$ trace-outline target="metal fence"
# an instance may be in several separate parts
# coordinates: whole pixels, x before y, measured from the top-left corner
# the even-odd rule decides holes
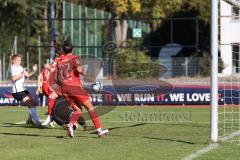
[[[152,59],[145,62],[134,62],[136,64],[144,64],[148,65],[154,64],[152,63],[158,64],[166,68],[166,73],[165,73],[161,76],[158,78],[167,78],[188,77],[192,77],[199,76],[200,74],[200,70],[202,59],[203,58],[197,57],[193,58],[183,57],[170,57],[168,58],[152,58]],[[102,60],[102,67],[99,71],[101,72],[98,77],[98,79],[108,79],[113,75],[111,74],[116,73],[117,68],[116,68],[118,63],[114,59],[110,60],[107,58],[103,59]],[[9,80],[9,77],[7,77],[7,71],[9,71],[5,68],[2,68],[3,64],[2,63],[2,59],[0,59],[0,80]],[[122,64],[126,66],[126,68],[129,67],[127,63],[126,64]],[[133,69],[134,72],[137,69]],[[132,63],[134,63],[133,62],[129,62]],[[140,67],[139,70],[141,70]]]
[[[69,35],[73,44],[75,54],[82,55],[86,55],[98,57],[104,61],[102,72],[103,78],[110,78],[113,73],[113,69],[114,65],[111,59],[116,53],[123,52],[127,53],[127,57],[132,58],[140,52],[143,58],[160,57],[155,59],[167,67],[169,71],[164,77],[191,76],[199,75],[199,60],[195,60],[192,58],[175,58],[178,57],[188,57],[190,55],[198,52],[198,17],[178,17],[156,18],[135,18],[129,17],[119,18],[115,15],[99,10],[76,4],[64,2],[63,17],[59,19],[48,19],[50,18],[36,19],[31,17],[27,17],[25,23],[25,51],[23,58],[24,66],[30,69],[30,65],[37,63],[40,70],[44,63],[50,58],[51,38],[51,33],[54,33],[57,40],[61,43]],[[8,66],[8,58],[4,57],[1,57],[0,78],[5,80]],[[31,27],[37,24],[43,28],[38,34],[40,35],[32,34]],[[55,30],[51,30],[50,27],[51,22],[54,22]],[[135,60],[139,60],[136,56]]]
[[[129,64],[133,63],[137,65],[138,64],[145,64],[148,66],[152,64],[158,64],[165,68],[166,71],[164,71],[166,73],[162,73],[161,74],[162,70],[160,68],[159,73],[155,73],[157,78],[170,78],[189,77],[200,77],[202,58],[200,57],[196,57],[192,58],[186,57],[172,57],[168,58],[152,58],[150,61],[146,62],[130,62]],[[109,74],[117,73],[116,72],[117,68],[115,67],[114,66],[111,72],[109,69],[109,60],[107,59],[105,59],[103,64],[103,74],[105,77],[109,77],[110,76]],[[110,65],[115,66],[116,66],[113,59],[113,64]],[[139,68],[138,71],[143,71],[143,69]],[[126,68],[130,66],[129,65],[125,64]],[[149,70],[149,68],[146,68],[145,71]],[[136,71],[134,68],[133,71]]]
[[[169,58],[163,58],[159,60],[161,65],[163,65],[167,67],[168,71],[163,77],[167,78],[182,77],[189,77],[200,76],[200,70],[202,58],[197,57],[193,58],[185,57],[171,57]]]
[[[72,40],[75,54],[95,56],[106,61],[106,59],[110,60],[113,55],[117,52],[121,52],[126,50],[126,47],[129,51],[129,54],[135,54],[135,52],[141,52],[152,57],[168,57],[170,58],[174,56],[187,57],[191,53],[193,54],[198,52],[198,41],[197,18],[188,18],[144,19],[134,19],[128,18],[124,19],[110,18],[105,19],[83,18],[75,18],[73,19],[69,19],[55,20],[59,27],[57,39],[61,44],[65,36],[69,35],[67,31],[65,31],[70,28],[64,28],[65,33],[63,33],[61,24],[65,21],[65,26],[67,21],[71,22],[73,21],[78,23],[80,30],[74,31],[74,37],[70,36]],[[25,64],[28,68],[30,63],[35,63],[39,64],[39,67],[46,63],[50,53],[50,41],[49,36],[43,35],[36,37],[32,37],[27,31],[25,45],[26,52],[24,58]],[[117,40],[116,29],[114,26],[117,21],[127,21],[126,34],[124,40]],[[159,23],[163,23],[158,28],[154,29],[150,27],[150,24]],[[92,24],[101,24],[101,27],[95,27],[88,29],[84,27]],[[193,74],[189,69],[185,75],[189,75]],[[27,25],[35,19],[28,19]],[[108,67],[104,67],[109,70],[111,67],[108,61]],[[186,61],[185,65],[190,65],[192,64]],[[174,64],[183,63],[175,61],[174,60]],[[46,21],[49,19],[43,19],[42,21]],[[35,39],[35,41],[30,41],[30,39]],[[26,29],[30,26],[26,25]],[[73,29],[76,27],[69,27]],[[189,25],[189,28],[185,27]]]

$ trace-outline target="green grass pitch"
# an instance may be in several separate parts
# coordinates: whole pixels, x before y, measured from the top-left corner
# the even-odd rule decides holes
[[[75,133],[75,138],[71,139],[66,136],[66,131],[60,127],[43,129],[31,128],[26,128],[24,124],[18,123],[25,121],[27,114],[27,108],[23,107],[0,107],[0,160],[45,160],[49,159],[66,160],[156,160],[174,160],[181,159],[196,151],[209,145],[210,126],[209,121],[209,108],[167,108],[154,106],[152,107],[118,107],[101,117],[101,123],[110,130],[109,136],[99,139],[93,130],[87,131],[83,131],[80,126]],[[224,142],[217,148],[195,159],[202,160],[224,160],[229,159],[234,160],[238,160],[240,156],[240,145],[235,143],[228,142]],[[41,119],[45,119],[46,108],[37,108]],[[92,126],[92,122],[88,121],[89,126]]]

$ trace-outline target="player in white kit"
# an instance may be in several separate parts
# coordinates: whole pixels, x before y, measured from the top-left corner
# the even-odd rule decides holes
[[[25,77],[30,77],[37,72],[37,65],[35,65],[31,68],[33,68],[33,71],[29,73],[21,65],[21,57],[17,54],[15,54],[11,56],[11,77],[13,86],[12,89],[12,94],[14,98],[22,103],[23,105],[28,106],[29,110],[28,109],[29,114],[28,118],[26,122],[27,126],[29,124],[34,124],[35,122],[36,127],[41,127],[41,124],[39,120],[38,116],[36,112],[36,108],[37,104],[30,95],[27,89],[24,87]]]

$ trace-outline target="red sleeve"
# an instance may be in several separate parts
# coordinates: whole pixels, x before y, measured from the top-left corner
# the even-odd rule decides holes
[[[76,56],[75,58],[75,62],[76,66],[80,65],[80,61],[79,56]]]
[[[41,73],[43,76],[46,69],[44,68],[42,68]]]

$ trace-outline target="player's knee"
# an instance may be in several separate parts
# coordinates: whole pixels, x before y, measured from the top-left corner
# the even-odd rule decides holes
[[[77,110],[79,109],[75,110],[74,109],[74,113],[80,115],[81,114],[81,110]]]
[[[52,92],[49,96],[49,98],[54,99],[58,98],[58,95],[54,92]]]
[[[87,111],[91,111],[95,109],[94,108],[92,105],[85,105],[85,109],[86,107]]]
[[[76,105],[74,104],[72,104],[70,105],[72,109],[76,112],[77,112],[81,113],[81,109]]]
[[[75,113],[81,114],[81,110],[78,110],[74,112],[77,112]]]
[[[94,109],[93,105],[92,104],[89,100],[86,100],[83,104],[85,108],[89,111]]]
[[[24,97],[22,101],[23,105],[28,106],[30,108],[34,108],[38,105],[36,101],[32,98],[28,96],[27,96],[25,97]]]
[[[50,94],[49,97],[51,99],[55,99],[54,96],[55,95]]]
[[[89,107],[91,108],[87,108],[88,112],[94,111],[94,107]]]
[[[30,100],[31,99],[27,96],[23,98],[22,102],[24,103]]]

